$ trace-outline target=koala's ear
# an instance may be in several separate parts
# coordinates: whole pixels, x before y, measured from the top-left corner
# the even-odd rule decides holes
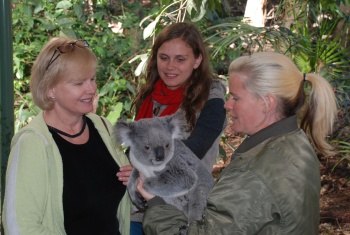
[[[166,119],[169,130],[172,134],[172,138],[175,139],[179,138],[182,139],[182,136],[185,128],[187,128],[184,126],[187,126],[182,118],[182,115],[177,113],[174,113],[176,114],[167,117]]]
[[[115,125],[115,132],[116,141],[121,145],[125,145],[123,146],[127,147],[131,146],[131,143],[130,134],[132,130],[127,122],[119,119]]]

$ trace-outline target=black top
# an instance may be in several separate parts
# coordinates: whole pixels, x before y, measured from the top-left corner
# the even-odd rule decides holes
[[[215,141],[222,132],[225,121],[226,115],[226,110],[222,107],[224,107],[224,100],[218,98],[214,98],[207,101],[204,108],[202,109],[199,117],[196,122],[195,126],[189,137],[185,140],[183,140],[184,144],[200,159],[204,157]]]
[[[89,140],[84,144],[79,145],[70,143],[53,131],[50,131],[59,149],[63,163],[63,200],[64,220],[65,230],[68,235],[97,235],[119,235],[119,225],[117,217],[117,209],[121,200],[125,193],[126,187],[117,179],[116,174],[119,170],[119,167],[112,157],[98,132],[89,118],[87,118],[87,123],[89,130]]]

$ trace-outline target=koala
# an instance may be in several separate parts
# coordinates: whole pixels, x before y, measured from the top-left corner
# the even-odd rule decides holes
[[[132,122],[118,121],[115,126],[115,135],[117,142],[129,148],[129,159],[134,168],[128,182],[127,187],[132,200],[139,209],[145,209],[147,206],[140,194],[136,191],[137,180],[141,173],[143,180],[144,188],[149,192],[164,199],[166,203],[174,205],[186,215],[189,222],[201,219],[206,203],[206,199],[214,184],[214,180],[210,172],[207,168],[187,146],[181,141],[185,135],[186,123],[181,121],[180,115],[173,115],[171,116],[150,118]]]

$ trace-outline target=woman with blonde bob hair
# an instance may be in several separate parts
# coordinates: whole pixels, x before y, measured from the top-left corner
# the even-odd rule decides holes
[[[233,61],[229,68],[229,87],[230,97],[225,104],[233,122],[233,132],[245,133],[247,137],[235,151],[228,166],[222,171],[207,199],[207,206],[201,221],[195,221],[188,225],[184,214],[171,205],[166,205],[163,199],[150,194],[143,189],[141,178],[137,187],[142,196],[148,201],[148,208],[144,216],[143,225],[146,234],[175,234],[180,233],[188,226],[187,234],[256,234],[263,235],[286,234],[300,234],[317,235],[319,226],[320,173],[318,159],[314,149],[323,154],[327,155],[334,154],[334,150],[331,145],[327,143],[326,137],[331,131],[337,115],[337,103],[332,87],[323,77],[315,74],[303,74],[288,57],[278,53],[270,52],[262,52],[247,56],[243,56]],[[304,87],[307,82],[311,87],[310,95],[307,100]],[[297,125],[300,118],[300,127]]]
[[[42,49],[33,65],[30,83],[34,103],[43,110],[13,137],[7,170],[3,220],[5,234],[33,234],[37,235],[60,234],[88,234],[129,235],[131,202],[126,191],[126,185],[131,168],[126,156],[121,149],[116,149],[111,137],[112,125],[109,121],[93,113],[94,107],[94,100],[97,89],[95,79],[97,58],[90,49],[87,41],[60,37],[51,39]],[[116,174],[125,176],[117,180]]]

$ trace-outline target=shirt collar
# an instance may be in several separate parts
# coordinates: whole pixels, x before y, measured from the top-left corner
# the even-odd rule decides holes
[[[243,153],[249,150],[262,142],[267,139],[276,136],[280,136],[298,129],[297,120],[297,116],[295,113],[295,115],[282,119],[263,129],[252,135],[244,140],[235,151],[235,153]]]

